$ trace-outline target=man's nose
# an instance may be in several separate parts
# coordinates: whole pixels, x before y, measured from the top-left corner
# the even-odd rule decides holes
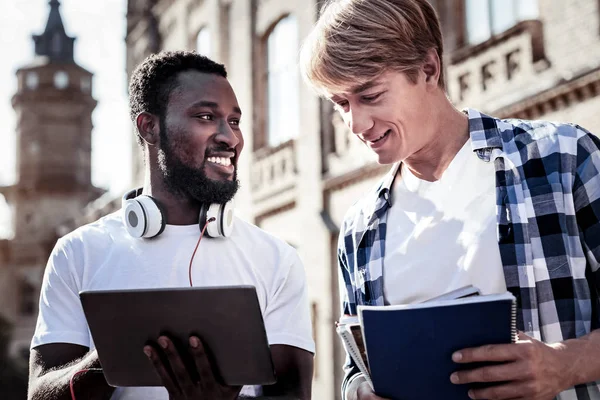
[[[219,125],[219,131],[215,139],[217,142],[225,144],[230,148],[235,148],[241,141],[239,135],[242,134],[238,131],[234,131],[231,127],[227,121],[225,121]]]
[[[373,127],[373,120],[369,114],[359,108],[354,108],[349,110],[346,114],[346,123],[352,133],[357,135],[363,133]]]

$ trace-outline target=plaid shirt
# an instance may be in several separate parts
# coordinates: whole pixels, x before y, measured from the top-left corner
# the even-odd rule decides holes
[[[551,343],[584,336],[600,325],[597,309],[600,281],[600,140],[577,125],[552,123],[543,121],[499,120],[472,110],[468,110],[470,136],[474,153],[483,162],[494,162],[496,172],[497,234],[507,288],[517,299],[517,328],[536,339]],[[348,211],[341,229],[338,247],[338,260],[345,290],[341,290],[343,314],[356,315],[357,305],[384,305],[382,272],[385,253],[387,211],[390,206],[390,189],[400,164],[396,164],[375,189],[368,193]],[[600,399],[600,381],[569,389],[558,396],[560,400]],[[348,356],[342,393],[359,371]]]

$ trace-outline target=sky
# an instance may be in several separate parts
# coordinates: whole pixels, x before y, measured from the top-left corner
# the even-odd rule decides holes
[[[93,73],[93,97],[99,102],[92,116],[94,128],[92,132],[92,181],[95,186],[104,188],[116,194],[127,189],[131,174],[131,158],[130,153],[132,136],[131,123],[128,116],[127,93],[127,80],[125,68],[126,0],[105,0],[92,2],[88,0],[61,0],[60,10],[67,34],[75,38],[75,62]],[[15,183],[15,115],[11,105],[11,99],[17,89],[16,70],[32,61],[34,53],[32,34],[42,34],[47,21],[49,9],[48,0],[0,0],[0,48],[2,56],[0,60],[0,186]],[[9,223],[3,199],[0,195],[0,237],[5,236]]]

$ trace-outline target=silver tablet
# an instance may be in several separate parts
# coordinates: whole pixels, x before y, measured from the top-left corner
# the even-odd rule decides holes
[[[161,334],[166,334],[174,340],[176,344],[187,349],[188,337],[194,333],[203,341],[208,355],[216,366],[216,371],[222,382],[228,385],[264,385],[276,383],[275,373],[255,286],[229,286],[223,287],[152,289],[85,291],[80,292],[81,302],[106,380],[111,386],[162,386],[159,377],[150,361],[143,352],[143,347],[150,341],[155,342]]]

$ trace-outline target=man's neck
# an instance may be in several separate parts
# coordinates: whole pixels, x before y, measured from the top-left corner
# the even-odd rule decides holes
[[[448,167],[453,159],[469,138],[468,120],[468,116],[456,109],[449,101],[445,99],[442,104],[435,118],[435,124],[432,129],[430,139],[423,148],[403,161],[414,175],[420,179],[432,182],[439,180],[444,172]]]
[[[161,179],[153,178],[153,174],[146,170],[143,194],[151,196],[158,202],[165,212],[167,220],[167,224],[172,225],[191,225],[198,224],[199,220],[200,204],[188,198],[176,195],[168,191]]]

